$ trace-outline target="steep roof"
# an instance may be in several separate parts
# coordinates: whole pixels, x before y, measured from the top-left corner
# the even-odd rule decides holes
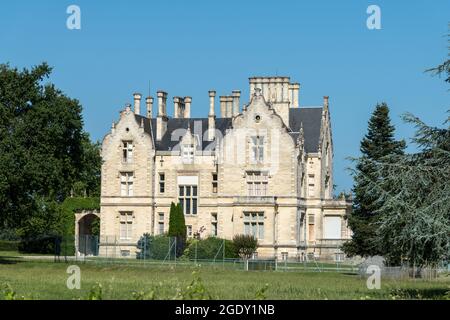
[[[136,114],[136,119],[140,124],[143,119],[144,125],[144,130],[154,138],[156,147],[156,150],[163,151],[170,151],[177,145],[187,129],[189,127],[192,133],[197,136],[201,141],[202,150],[205,150],[211,144],[216,142],[207,140],[208,118],[169,118],[167,124],[167,129],[164,135],[160,141],[156,141],[156,135],[157,119],[154,118],[150,119]],[[231,127],[232,122],[232,118],[215,118],[215,124],[216,130],[219,130],[223,137],[227,129]],[[185,129],[178,132],[175,131],[178,129]]]
[[[135,115],[136,119],[139,124],[143,122],[145,132],[151,135],[155,141],[156,146],[156,150],[163,151],[171,151],[175,145],[176,147],[185,131],[176,132],[177,129],[187,129],[189,126],[191,131],[194,135],[200,136],[202,143],[202,150],[205,150],[210,144],[215,142],[207,141],[208,118],[169,118],[167,124],[167,130],[160,142],[156,140],[156,125],[157,119],[154,118],[150,119],[140,115]],[[301,124],[303,124],[304,137],[305,141],[305,152],[318,152],[321,126],[322,112],[322,107],[312,108],[304,108],[289,108],[289,126],[292,131],[290,134],[295,141],[297,139]],[[219,130],[223,137],[232,124],[232,118],[216,118],[215,121],[216,130]]]
[[[318,152],[319,143],[321,126],[322,112],[322,107],[312,108],[305,108],[301,107],[299,108],[289,108],[289,126],[294,133],[298,133],[300,130],[301,124],[303,124],[303,128],[305,144],[305,152]]]

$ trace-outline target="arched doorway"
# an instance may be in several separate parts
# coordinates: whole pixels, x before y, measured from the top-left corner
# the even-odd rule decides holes
[[[76,231],[75,235],[77,254],[83,256],[94,256],[98,255],[99,229],[98,231],[100,218],[98,214],[95,210],[91,212],[83,212],[76,215]]]

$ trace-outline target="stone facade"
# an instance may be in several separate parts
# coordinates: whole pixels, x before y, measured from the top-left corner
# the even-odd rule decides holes
[[[237,234],[252,234],[259,238],[258,257],[276,257],[282,259],[301,259],[306,257],[335,258],[341,255],[338,246],[351,235],[343,217],[352,205],[345,199],[332,199],[333,177],[332,170],[333,150],[328,97],[324,97],[323,106],[313,108],[300,107],[298,101],[299,84],[290,82],[289,77],[252,77],[250,81],[250,102],[240,107],[240,91],[233,91],[232,95],[220,97],[220,118],[215,115],[215,91],[209,91],[210,104],[208,118],[190,118],[192,98],[174,97],[174,117],[167,115],[167,93],[158,91],[158,114],[152,118],[153,98],[146,98],[146,116],[140,116],[141,94],[134,94],[134,112],[129,104],[121,111],[119,120],[112,125],[111,132],[104,137],[102,148],[101,231],[100,253],[106,254],[105,250],[112,242],[120,248],[116,255],[133,255],[138,239],[145,233],[158,234],[168,231],[170,202],[182,202],[189,236],[197,234],[203,238],[211,235],[231,239]]]

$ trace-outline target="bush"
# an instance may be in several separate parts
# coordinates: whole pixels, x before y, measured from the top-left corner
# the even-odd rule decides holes
[[[256,250],[258,246],[258,242],[257,240],[254,236],[250,235],[246,235],[240,234],[242,235],[238,235],[234,236],[233,241],[235,248],[237,252],[242,258],[247,259],[251,257]]]
[[[19,241],[10,241],[0,240],[0,251],[18,251]]]
[[[215,237],[209,237],[202,240],[193,240],[190,242],[185,254],[189,259],[194,260],[196,256],[198,260],[199,259],[215,259],[213,258],[222,259],[223,257],[223,244],[225,240],[225,258],[238,258],[238,256],[232,241],[219,238]]]
[[[136,253],[136,259],[148,259],[163,260],[167,258],[173,257],[174,250],[172,247],[171,253],[168,257],[170,246],[175,240],[165,235],[152,236],[148,233],[146,233],[138,240],[137,247],[140,251]]]

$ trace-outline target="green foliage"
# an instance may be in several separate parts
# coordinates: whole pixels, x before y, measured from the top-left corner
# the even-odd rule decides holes
[[[17,229],[22,236],[38,235],[39,230],[45,230],[45,234],[58,232],[64,227],[51,220],[61,221],[60,211],[56,208],[70,193],[74,185],[85,184],[86,194],[98,194],[100,181],[99,176],[100,165],[99,144],[91,144],[87,134],[83,131],[82,108],[78,101],[67,97],[51,83],[43,84],[43,81],[49,77],[52,69],[44,63],[29,70],[21,70],[0,64],[0,229]],[[36,231],[32,232],[34,223]]]
[[[178,288],[176,296],[173,298],[176,300],[212,300],[213,298],[209,292],[206,289],[197,271],[192,272],[193,280],[184,288]]]
[[[18,251],[19,243],[19,241],[12,241],[4,240],[0,240],[0,251]]]
[[[187,249],[185,251],[184,256],[191,260],[198,259],[223,259],[223,250],[225,250],[225,258],[237,258],[239,257],[235,249],[234,244],[232,241],[219,238],[215,237],[208,237],[208,238],[200,240],[195,239],[191,241],[189,241]],[[225,242],[225,248],[222,246]]]
[[[265,300],[267,299],[266,294],[265,294],[269,287],[269,285],[267,282],[263,287],[256,292],[255,296],[255,300]]]
[[[356,163],[356,167],[353,171],[354,183],[354,200],[352,213],[347,216],[349,225],[353,232],[352,239],[343,246],[343,250],[347,255],[352,256],[356,255],[367,256],[382,255],[381,249],[374,240],[376,236],[377,222],[379,218],[378,210],[380,205],[377,201],[381,195],[369,189],[369,183],[378,181],[384,178],[377,172],[377,168],[374,162],[389,155],[401,155],[405,146],[405,141],[395,141],[394,136],[395,127],[391,125],[389,115],[389,107],[384,103],[377,105],[369,121],[368,128],[368,132],[362,141],[360,149],[362,156],[357,159],[353,159]]]
[[[187,233],[184,214],[180,204],[175,205],[173,202],[171,204],[169,222],[168,236],[176,238],[176,252],[178,258],[182,255],[186,245],[186,241]]]
[[[236,251],[242,258],[247,259],[251,257],[256,250],[258,246],[258,242],[256,238],[251,235],[247,235],[239,234],[234,236],[233,241],[234,246]]]
[[[163,235],[159,235],[153,236],[146,232],[139,240],[137,244],[138,251],[136,254],[136,259],[150,259],[163,260],[170,257],[174,254],[168,255],[170,246],[174,240],[167,236]]]
[[[21,296],[17,296],[16,292],[15,292],[9,284],[4,284],[2,289],[1,292],[3,295],[4,300],[25,300],[25,297]]]
[[[86,299],[87,300],[102,300],[103,298],[103,288],[101,284],[100,283],[96,283],[91,289]]]

